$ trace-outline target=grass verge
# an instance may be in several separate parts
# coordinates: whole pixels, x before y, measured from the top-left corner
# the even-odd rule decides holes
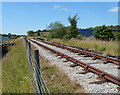
[[[90,40],[88,37],[87,39],[81,40],[73,39],[69,40],[57,39],[52,39],[48,41],[50,41],[64,44],[69,45],[76,46],[84,48],[88,48],[94,50],[100,51],[101,52],[105,52],[103,53],[104,55],[109,54],[116,55],[116,57],[119,53],[120,55],[120,53],[117,52],[120,52],[120,50],[118,44],[120,42],[116,41],[108,41],[110,42],[105,41],[95,40]]]
[[[50,90],[50,93],[84,93],[84,91],[82,87],[81,88],[79,84],[77,84],[73,83],[75,82],[71,82],[65,74],[62,73],[64,72],[62,72],[54,65],[50,65],[48,61],[42,57],[41,56],[40,62],[41,68],[40,66],[42,74],[44,79],[45,80],[49,90]]]
[[[32,83],[32,79],[30,78],[30,74],[28,69],[27,62],[26,54],[24,45],[22,39],[18,39],[17,41],[16,39],[16,45],[11,47],[11,49],[9,53],[8,53],[6,57],[3,58],[2,63],[2,93],[33,93]]]

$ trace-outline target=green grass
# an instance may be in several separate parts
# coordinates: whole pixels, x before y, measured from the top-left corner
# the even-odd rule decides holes
[[[2,93],[31,93],[33,92],[32,83],[32,78],[31,80],[29,70],[27,64],[27,60],[26,56],[25,47],[24,47],[22,39],[20,39],[16,41],[16,45],[11,47],[11,49],[7,56],[4,59],[3,57],[2,66]]]
[[[58,67],[54,65],[50,65],[50,64],[47,60],[42,57],[41,58],[40,64],[41,62],[40,66],[41,64],[41,70],[44,80],[45,80],[49,90],[50,90],[51,93],[84,93],[84,91],[82,87],[81,88],[79,84],[75,84],[75,83],[70,81],[66,75],[58,69]]]
[[[118,52],[120,52],[120,50],[118,46],[118,43],[120,42],[116,41],[111,41],[107,42],[107,41],[93,40],[88,39],[90,38],[85,38],[84,40],[80,40],[74,39],[68,40],[56,39],[48,40],[50,41],[64,44],[69,45],[76,46],[84,48],[88,48],[92,50],[96,50],[101,52],[105,52],[102,54],[106,55],[107,54],[118,55]]]

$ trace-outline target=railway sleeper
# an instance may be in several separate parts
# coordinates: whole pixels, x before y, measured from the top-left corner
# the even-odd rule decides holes
[[[102,58],[95,57],[95,55],[92,59],[93,60],[100,59]]]
[[[78,74],[86,74],[90,71],[87,71],[83,69],[81,72],[75,73]]]
[[[84,57],[93,57],[89,55],[88,55],[84,55]]]
[[[75,63],[71,65],[69,66],[71,67],[75,67],[80,65]]]
[[[117,69],[120,69],[120,66],[118,65]]]
[[[68,62],[68,60],[64,60],[63,62]]]
[[[118,91],[120,91],[120,87],[117,87]]]
[[[80,55],[84,55],[86,54],[80,53],[77,54]]]
[[[105,60],[103,60],[103,64],[112,63],[113,63],[113,62]]]
[[[89,84],[102,84],[108,81],[105,79],[97,79],[97,78],[94,80],[89,81]]]
[[[93,62],[95,63],[88,63],[89,65],[92,64],[100,64],[97,62]]]

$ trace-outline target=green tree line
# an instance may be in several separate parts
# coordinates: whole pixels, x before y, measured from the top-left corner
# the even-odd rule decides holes
[[[77,14],[72,17],[70,16],[69,15],[68,19],[67,19],[70,24],[70,26],[64,26],[61,22],[57,21],[50,23],[50,25],[45,29],[47,30],[41,30],[43,31],[39,30],[35,31],[31,30],[27,32],[28,36],[41,36],[41,33],[44,32],[49,32],[49,35],[45,36],[46,37],[49,39],[52,38],[68,39],[74,38],[81,39],[82,39],[82,35],[81,37],[79,29],[80,30],[82,30],[77,27],[77,23],[79,19],[78,15]],[[120,31],[116,32],[112,32],[112,29],[120,29],[120,26],[118,25],[114,26],[110,25],[112,26],[108,26],[102,25],[103,26],[99,26],[87,28],[85,29],[90,29],[94,30],[93,33],[94,38],[101,40],[107,41],[114,40],[120,40]]]
[[[18,35],[9,33],[7,34],[0,34],[0,36],[5,37],[9,37],[11,39],[16,39],[21,36],[26,36],[24,35]]]

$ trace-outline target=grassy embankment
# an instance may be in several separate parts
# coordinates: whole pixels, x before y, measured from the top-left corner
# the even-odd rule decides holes
[[[6,57],[3,58],[2,63],[2,93],[31,93],[33,92],[32,83],[32,78],[31,80],[29,70],[27,64],[27,60],[26,56],[25,49],[22,39],[18,39],[17,41],[16,39],[16,44],[15,46],[11,46],[11,50],[9,52]]]
[[[110,42],[104,41],[95,40],[91,40],[88,38],[83,40],[72,39],[70,40],[56,39],[48,40],[50,41],[64,44],[69,45],[81,47],[86,48],[88,48],[92,50],[96,50],[102,52],[104,52],[103,55],[110,54],[114,55],[118,55],[118,51],[120,55],[120,50],[118,45],[118,41],[108,41]]]

